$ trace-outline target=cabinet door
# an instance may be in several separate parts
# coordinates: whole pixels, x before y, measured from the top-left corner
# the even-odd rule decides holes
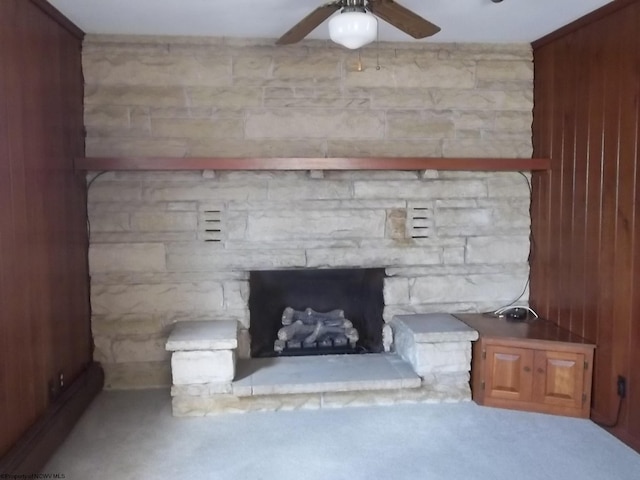
[[[532,380],[533,350],[503,346],[492,345],[486,347],[486,364],[485,395],[491,398],[520,401],[527,401],[531,399]]]
[[[535,351],[534,368],[533,400],[544,404],[575,408],[581,408],[583,400],[583,390],[585,358],[584,354],[571,352]]]

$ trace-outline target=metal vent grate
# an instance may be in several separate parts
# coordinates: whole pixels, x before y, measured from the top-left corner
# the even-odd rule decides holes
[[[207,242],[222,242],[224,233],[223,230],[223,214],[221,206],[201,206],[199,210],[199,227],[198,238]]]
[[[431,205],[425,204],[415,204],[413,205],[409,205],[408,226],[409,235],[413,239],[425,239],[430,238],[433,226],[433,209]]]

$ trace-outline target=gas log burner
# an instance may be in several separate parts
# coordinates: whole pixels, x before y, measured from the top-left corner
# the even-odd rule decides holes
[[[384,269],[307,269],[301,270],[255,271],[250,273],[250,295],[249,299],[251,346],[251,357],[265,357],[283,355],[307,355],[382,352],[383,309],[384,305],[383,292]]]
[[[343,310],[335,310],[325,313],[317,312],[310,308],[300,312],[288,306],[284,311],[282,317],[282,328],[278,329],[277,338],[274,343],[274,352],[281,354],[308,354],[308,349],[313,349],[315,353],[354,353],[359,336],[357,329],[353,327],[353,323],[345,317]]]

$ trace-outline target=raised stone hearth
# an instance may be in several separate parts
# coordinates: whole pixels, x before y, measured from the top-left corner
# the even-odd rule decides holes
[[[469,377],[471,342],[477,339],[478,333],[453,316],[446,314],[400,315],[391,322],[398,342],[393,345],[393,352],[378,354],[264,358],[235,361],[236,330],[231,322],[184,322],[176,326],[167,343],[167,350],[172,351],[173,399],[173,413],[177,416],[195,416],[234,412],[329,408],[402,403],[470,401]]]

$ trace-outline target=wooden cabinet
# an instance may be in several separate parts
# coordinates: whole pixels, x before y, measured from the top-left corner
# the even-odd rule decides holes
[[[590,413],[592,367],[594,346],[582,338],[561,329],[550,322],[541,319],[523,322],[515,322],[479,315],[459,315],[458,317],[479,332],[479,339],[474,345],[472,359],[472,393],[474,401],[482,405],[588,418]]]

